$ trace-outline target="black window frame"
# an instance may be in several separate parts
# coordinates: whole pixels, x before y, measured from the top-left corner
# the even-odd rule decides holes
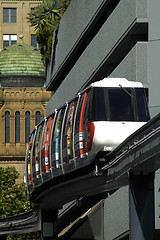
[[[3,8],[3,23],[6,24],[16,24],[17,22],[17,8]]]
[[[30,112],[28,111],[26,111],[25,116],[25,142],[27,143],[29,139],[30,133]]]
[[[20,143],[20,113],[21,112],[17,111],[15,113],[15,143]]]
[[[41,119],[41,115],[40,111],[36,111],[35,118],[35,125],[37,126],[40,122]]]
[[[3,34],[3,48],[10,46],[17,43],[17,40],[12,40],[12,36],[16,36],[17,38],[17,35],[15,34]],[[8,36],[9,38],[9,40],[4,40],[4,36]]]
[[[38,50],[40,48],[38,43],[37,42],[36,38],[36,34],[31,34],[31,46],[36,47]]]
[[[5,143],[10,143],[10,113],[11,112],[7,111],[5,113]]]

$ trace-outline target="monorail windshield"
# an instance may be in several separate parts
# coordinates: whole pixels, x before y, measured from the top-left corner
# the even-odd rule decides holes
[[[142,88],[104,88],[98,87],[92,89],[92,94],[91,94],[93,98],[92,105],[91,110],[92,108],[92,112],[89,111],[89,121],[136,121],[145,122],[149,120],[149,115],[148,111],[146,98],[144,89]]]

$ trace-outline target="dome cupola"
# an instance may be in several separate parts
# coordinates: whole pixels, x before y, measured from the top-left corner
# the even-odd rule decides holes
[[[36,48],[30,45],[26,44],[23,43],[23,34],[20,34],[19,37],[20,38],[19,42],[3,49],[0,53],[0,83],[2,87],[40,87],[44,86],[45,80],[45,67],[39,50]]]

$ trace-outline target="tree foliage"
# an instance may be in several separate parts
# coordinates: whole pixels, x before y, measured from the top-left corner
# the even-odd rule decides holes
[[[18,180],[19,174],[15,168],[14,167],[10,167],[4,168],[0,167],[0,217],[2,218],[19,214],[27,211],[30,209],[30,205],[29,201],[27,201],[24,189],[24,183],[18,184],[16,182],[17,178]]]
[[[35,27],[37,38],[37,42],[39,43],[41,52],[44,57],[48,59],[50,59],[52,44],[52,37],[53,33],[57,26],[63,14],[67,8],[71,0],[44,0],[39,6],[34,8],[29,14],[27,18],[31,25]]]
[[[30,206],[30,202],[27,200],[24,188],[24,184],[22,183],[16,183],[18,182],[19,174],[15,167],[10,167],[4,168],[0,167],[0,218],[5,218],[5,217],[17,215],[28,211],[31,210]],[[23,234],[17,235],[12,235],[7,237],[7,240],[27,240],[31,239],[35,240],[40,239],[40,232],[36,232],[36,233]]]

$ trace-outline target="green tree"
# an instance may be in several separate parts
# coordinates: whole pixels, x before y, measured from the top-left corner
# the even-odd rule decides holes
[[[30,210],[30,204],[26,197],[24,189],[24,185],[23,183],[19,184],[17,184],[17,180],[19,176],[19,174],[15,168],[14,167],[10,167],[4,168],[0,167],[0,217],[2,218],[19,214],[27,211]]]
[[[63,14],[67,8],[71,0],[44,0],[40,5],[32,10],[29,14],[27,18],[31,25],[35,27],[37,38],[37,42],[39,43],[41,52],[44,57],[48,59],[50,59],[52,44],[52,37],[53,33],[57,26]]]
[[[19,174],[15,167],[10,167],[4,168],[0,167],[0,218],[4,218],[10,216],[17,215],[28,211],[31,210],[30,203],[27,199],[26,196],[23,183],[17,183],[21,181],[19,181]],[[36,232],[38,233],[33,233],[16,235],[12,235],[7,237],[7,240],[27,240],[31,239],[36,240],[40,239],[40,232]]]

